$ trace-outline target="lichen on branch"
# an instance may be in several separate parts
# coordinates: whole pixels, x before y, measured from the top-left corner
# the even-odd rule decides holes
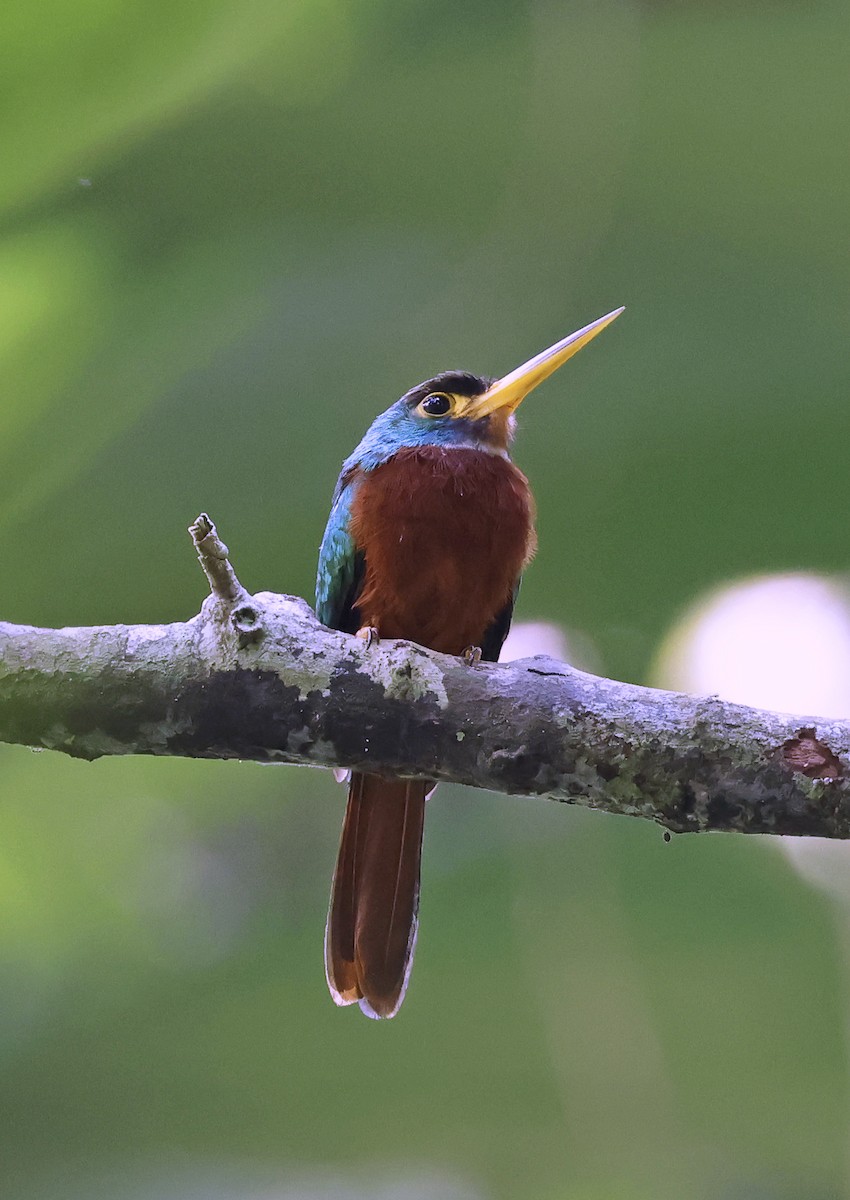
[[[198,615],[183,623],[55,630],[0,623],[0,741],[48,748],[86,759],[118,754],[153,754],[346,767],[378,773],[454,781],[512,794],[543,797],[643,817],[679,832],[707,830],[850,837],[850,723],[764,712],[718,700],[655,690],[591,676],[547,657],[474,666],[399,640],[367,646],[362,640],[322,627],[304,600],[272,593],[249,594],[240,583],[211,521],[203,513],[189,530],[212,590]]]

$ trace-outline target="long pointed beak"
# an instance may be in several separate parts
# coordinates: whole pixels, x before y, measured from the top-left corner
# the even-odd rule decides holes
[[[624,311],[624,307],[620,307],[575,332],[535,356],[496,382],[483,394],[472,399],[463,415],[474,418],[482,417],[499,410],[513,412],[530,392],[588,343]]]

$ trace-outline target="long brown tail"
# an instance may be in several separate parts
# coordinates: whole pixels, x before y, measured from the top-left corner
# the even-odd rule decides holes
[[[386,1018],[394,1016],[401,1004],[409,978],[416,939],[421,851],[426,793],[434,786],[424,781],[390,780],[354,772],[351,779],[326,928],[325,955],[327,981],[334,1000],[339,1006],[356,1002],[369,1017]]]

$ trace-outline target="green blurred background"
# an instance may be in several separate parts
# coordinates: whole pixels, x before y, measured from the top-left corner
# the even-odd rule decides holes
[[[712,585],[756,571],[847,568],[846,453],[850,432],[850,157],[850,7],[845,3],[580,0],[452,4],[444,0],[16,0],[3,16],[0,205],[0,612],[5,620],[54,625],[185,619],[198,610],[205,589],[184,529],[201,508],[213,513],[245,585],[311,595],[316,553],[338,467],[374,414],[420,378],[452,365],[495,375],[621,302],[628,313],[524,407],[516,457],[536,488],[541,550],[523,588],[520,614],[580,629],[604,674],[647,681],[661,640],[684,607]],[[137,1200],[291,1200],[295,1197],[592,1200],[832,1200],[848,1192],[847,922],[769,842],[712,836],[664,843],[656,827],[553,805],[442,788],[429,806],[420,943],[411,991],[398,1020],[377,1025],[331,1005],[322,974],[321,933],[344,796],[326,773],[231,763],[110,760],[92,765],[0,746],[0,1195]]]

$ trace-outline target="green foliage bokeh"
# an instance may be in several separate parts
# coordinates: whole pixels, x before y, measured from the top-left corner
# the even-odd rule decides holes
[[[583,630],[610,674],[639,680],[680,607],[718,581],[755,570],[847,568],[844,443],[850,438],[848,331],[850,164],[845,150],[850,20],[848,6],[617,0],[450,5],[441,0],[171,0],[170,4],[78,0],[9,9],[0,41],[0,373],[0,611],[4,619],[54,625],[182,619],[197,611],[204,589],[184,529],[202,508],[214,514],[245,586],[311,594],[316,551],[338,467],[374,414],[421,377],[454,365],[495,375],[621,302],[627,314],[524,407],[516,454],[539,499],[540,553],[523,586],[522,612]],[[320,967],[323,917],[343,798],[324,774],[233,764],[117,760],[90,765],[0,747],[0,1193],[17,1197],[361,1196],[822,1200],[847,1194],[844,979],[830,911],[767,846],[724,837],[663,844],[653,828],[545,805],[441,789],[429,807],[420,946],[411,993],[398,1020],[378,1027],[329,1004]]]

